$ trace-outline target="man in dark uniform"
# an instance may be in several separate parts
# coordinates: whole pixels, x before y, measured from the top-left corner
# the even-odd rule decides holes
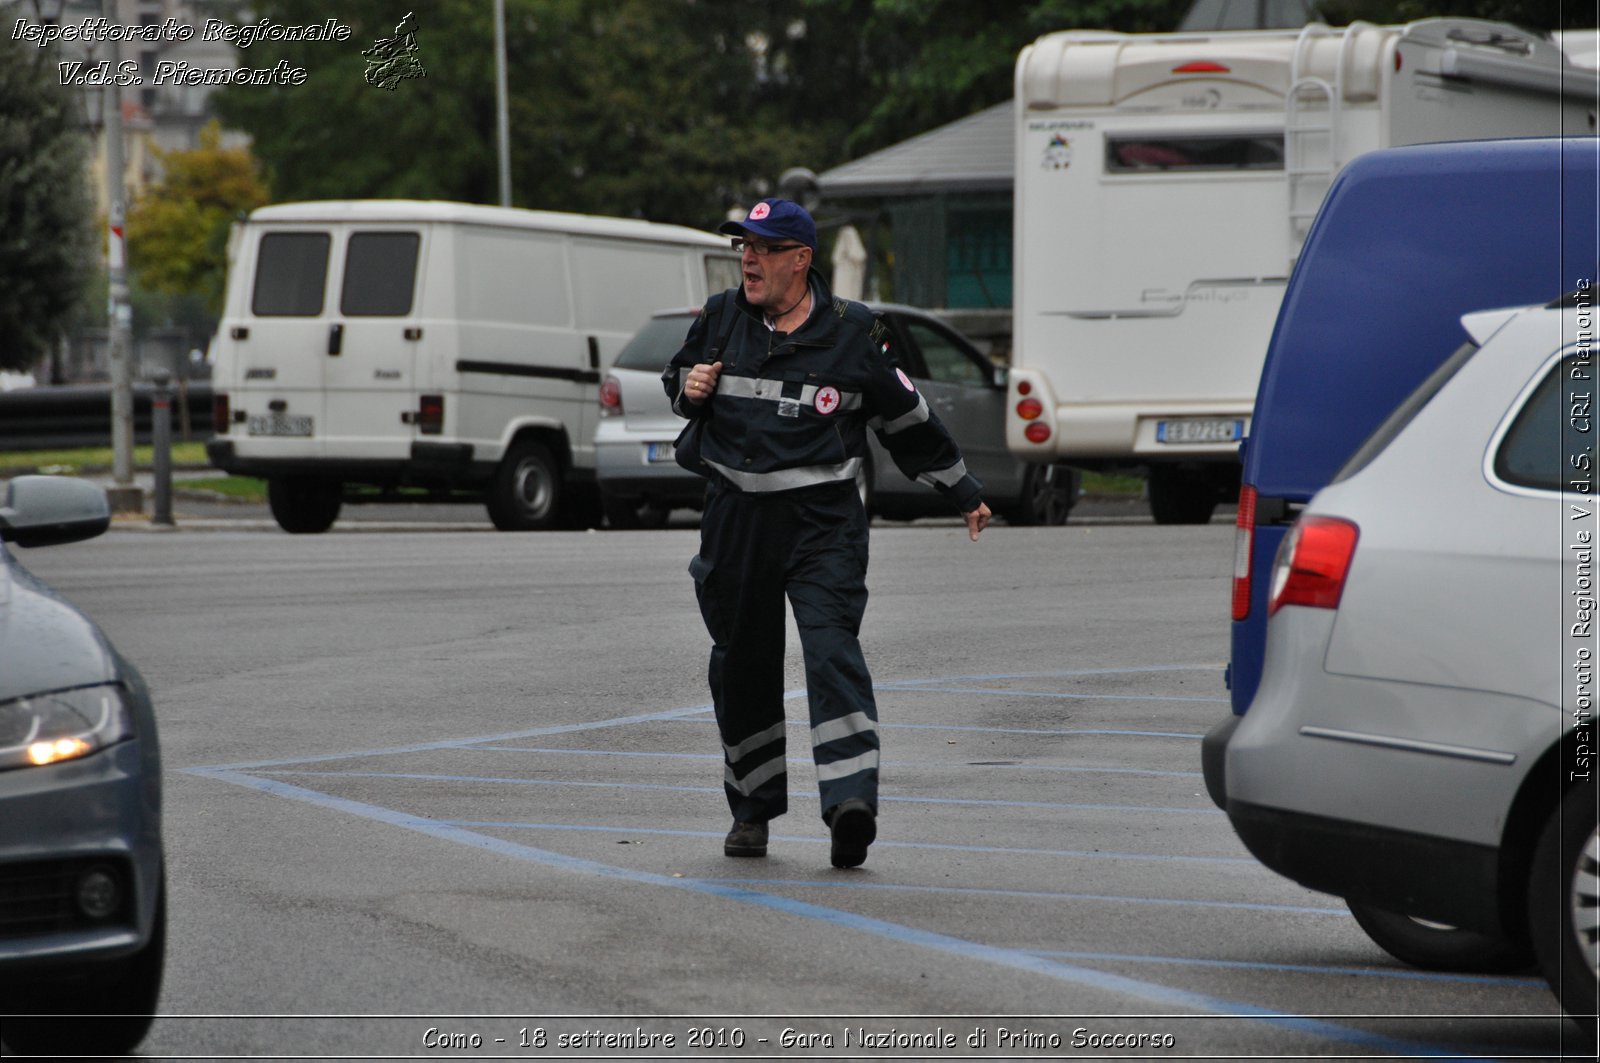
[[[783,681],[786,593],[801,637],[823,818],[830,828],[834,867],[858,867],[876,835],[879,740],[871,679],[857,639],[867,597],[868,522],[856,484],[868,451],[866,429],[874,429],[902,471],[937,488],[964,514],[973,542],[991,519],[978,482],[968,474],[956,443],[887,351],[887,333],[868,307],[834,297],[811,264],[818,247],[814,222],[802,207],[779,198],[758,202],[745,220],[722,225],[742,255],[743,286],[712,297],[662,377],[677,412],[692,421],[680,439],[678,462],[708,479],[700,552],[689,565],[703,617],[713,642],[708,675],[725,756],[725,791],[735,820],[723,846],[727,856],[765,856],[769,821],[787,810]]]

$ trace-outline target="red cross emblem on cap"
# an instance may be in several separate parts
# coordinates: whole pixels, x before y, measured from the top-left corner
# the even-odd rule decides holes
[[[841,399],[840,394],[835,388],[828,386],[822,388],[817,392],[814,405],[818,412],[825,415],[833,413],[838,407]]]
[[[769,215],[771,209],[770,204],[764,202],[760,202],[751,210],[748,220],[757,221],[764,219]]]

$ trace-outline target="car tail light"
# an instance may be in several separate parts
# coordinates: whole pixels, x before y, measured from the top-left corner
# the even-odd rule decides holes
[[[1018,417],[1026,421],[1033,421],[1038,419],[1044,412],[1043,404],[1036,398],[1025,398],[1017,403],[1016,410]]]
[[[214,392],[213,399],[212,421],[214,434],[225,434],[229,431],[230,413],[229,397],[225,392]]]
[[[1035,422],[1028,425],[1024,432],[1025,439],[1036,444],[1043,444],[1051,437],[1051,431],[1050,426],[1042,422]]]
[[[1350,567],[1359,534],[1357,526],[1348,521],[1336,518],[1308,515],[1298,520],[1285,538],[1275,562],[1271,597],[1268,612],[1270,617],[1286,604],[1333,609],[1338,606]]]
[[[1030,381],[1026,380],[1020,380],[1017,385],[1018,395],[1027,396],[1032,394],[1033,387]]]
[[[614,375],[607,375],[600,386],[598,394],[601,417],[608,417],[619,416],[623,414],[621,388],[619,380]]]
[[[1252,582],[1252,571],[1257,491],[1253,485],[1243,485],[1240,490],[1237,511],[1234,553],[1234,566],[1232,608],[1232,620],[1243,621],[1249,617]]]
[[[1188,74],[1203,73],[1224,74],[1232,72],[1229,67],[1218,62],[1201,60],[1183,64],[1173,68],[1171,73],[1178,74]]]
[[[419,432],[423,434],[441,434],[443,430],[444,416],[444,397],[440,395],[421,395],[417,420]]]

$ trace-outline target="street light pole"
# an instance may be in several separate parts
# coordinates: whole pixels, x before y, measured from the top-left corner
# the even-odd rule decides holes
[[[496,65],[496,107],[500,206],[511,207],[511,189],[509,155],[509,130],[505,15],[504,0],[494,0],[495,61]]]
[[[111,406],[113,458],[113,487],[107,493],[113,512],[142,512],[142,492],[133,482],[132,458],[133,442],[133,409],[131,371],[131,310],[128,290],[125,227],[126,218],[122,96],[115,74],[119,69],[120,47],[111,41],[111,77],[102,97],[102,106],[109,108],[105,124],[107,141],[108,261],[108,356],[112,387]]]

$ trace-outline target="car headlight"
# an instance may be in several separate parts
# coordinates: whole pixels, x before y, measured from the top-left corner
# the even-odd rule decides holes
[[[86,756],[133,736],[132,721],[121,689],[112,684],[35,695],[0,703],[0,770],[51,764]]]

